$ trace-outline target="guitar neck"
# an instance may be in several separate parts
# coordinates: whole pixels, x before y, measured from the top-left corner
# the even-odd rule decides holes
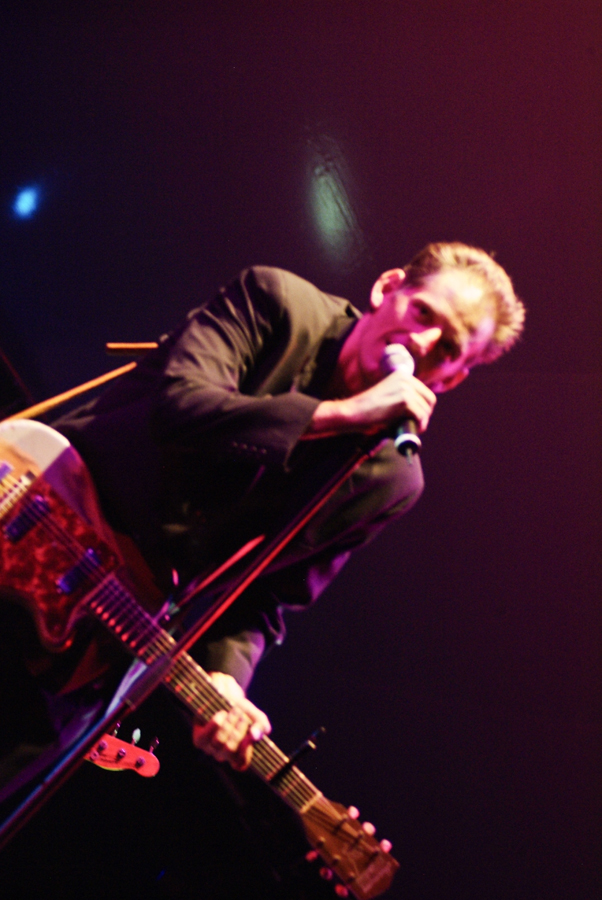
[[[137,602],[135,598],[112,572],[87,596],[86,607],[135,656],[148,665],[165,656],[174,654],[177,644],[174,638],[160,626]],[[303,814],[323,796],[299,769],[289,765],[289,759],[269,738],[265,737],[254,745],[251,770],[274,789],[297,813]],[[180,653],[162,680],[176,697],[202,722],[208,722],[217,711],[230,709],[230,704],[215,688],[206,672],[188,653]],[[274,778],[280,773],[276,783]]]
[[[388,888],[398,866],[396,861],[362,830],[343,807],[328,800],[271,740],[265,736],[254,745],[250,769],[272,788],[301,817],[309,843],[317,849],[324,862],[337,873],[358,900],[370,900]],[[86,597],[86,606],[134,655],[149,665],[160,659],[176,653],[177,642],[144,610],[114,574],[110,574]],[[162,680],[172,692],[195,716],[206,722],[219,710],[230,709],[230,704],[214,687],[208,675],[189,654],[184,652],[176,656]]]

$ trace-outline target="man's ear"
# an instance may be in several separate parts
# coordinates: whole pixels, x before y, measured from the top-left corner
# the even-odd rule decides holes
[[[389,270],[381,274],[373,286],[371,291],[370,302],[372,309],[377,309],[382,303],[384,295],[400,289],[406,277],[403,269],[398,268]]]
[[[454,388],[464,381],[468,376],[471,370],[467,367],[465,367],[453,375],[443,379],[435,384],[430,386],[434,393],[438,394],[446,392]]]

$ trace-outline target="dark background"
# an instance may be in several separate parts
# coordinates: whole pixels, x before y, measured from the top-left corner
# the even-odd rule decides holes
[[[313,611],[290,618],[288,643],[265,660],[250,695],[272,717],[276,742],[290,750],[319,724],[329,731],[305,769],[328,797],[358,806],[392,842],[401,867],[390,898],[486,900],[591,900],[599,896],[600,606],[601,169],[602,13],[598,0],[488,0],[233,2],[4,3],[0,16],[1,130],[0,346],[38,401],[111,368],[102,348],[106,340],[152,340],[246,264],[263,263],[286,267],[365,308],[372,280],[384,269],[403,264],[429,240],[460,240],[495,250],[528,307],[527,331],[517,350],[441,400],[424,443],[425,495],[415,510],[354,559]],[[21,221],[11,211],[16,192],[31,183],[40,186],[38,213]]]

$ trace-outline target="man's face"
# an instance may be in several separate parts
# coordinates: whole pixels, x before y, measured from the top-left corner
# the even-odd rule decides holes
[[[361,320],[355,352],[356,366],[354,391],[369,387],[383,378],[382,361],[384,349],[388,344],[397,343],[405,346],[414,359],[416,377],[437,393],[451,389],[466,377],[470,369],[479,359],[494,332],[495,322],[482,303],[482,289],[461,270],[445,270],[427,277],[421,286],[406,286],[403,270],[393,270],[382,275],[373,288],[370,313]]]

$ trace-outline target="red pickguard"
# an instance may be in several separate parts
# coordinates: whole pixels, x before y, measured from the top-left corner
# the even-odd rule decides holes
[[[55,492],[42,478],[38,477],[10,516],[5,519],[0,537],[0,581],[2,593],[26,606],[34,618],[40,640],[47,649],[54,652],[65,650],[72,642],[74,624],[85,612],[78,608],[94,583],[119,566],[120,561],[117,555]],[[28,532],[13,544],[7,537],[3,530],[19,513],[33,496],[43,496],[50,505],[50,512]],[[63,593],[57,586],[57,581],[72,568],[88,548],[93,548],[102,562],[95,581],[86,581],[70,594]],[[61,541],[56,539],[57,532],[61,533]]]

